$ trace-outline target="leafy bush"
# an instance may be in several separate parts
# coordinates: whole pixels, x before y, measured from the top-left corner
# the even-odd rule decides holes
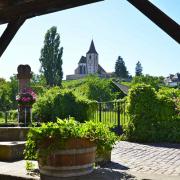
[[[158,92],[158,96],[165,96],[172,100],[173,100],[173,102],[175,103],[176,117],[177,115],[176,120],[177,118],[180,119],[180,90],[178,89],[171,88],[165,87],[161,88]]]
[[[38,128],[31,128],[28,134],[28,138],[26,143],[25,152],[25,158],[30,160],[35,159],[39,156],[39,153],[44,153],[47,155],[50,151],[51,153],[54,151],[58,149],[64,149],[64,141],[65,143],[68,139],[75,138],[83,138],[88,139],[92,142],[93,142],[97,145],[97,149],[99,153],[107,150],[111,150],[113,145],[114,145],[117,138],[114,133],[110,132],[109,128],[105,125],[102,123],[98,122],[98,123],[90,121],[84,123],[80,123],[76,121],[72,118],[68,119],[70,120],[64,119],[66,120],[62,120],[58,119],[56,123],[52,123],[52,122],[42,124],[42,126]],[[46,148],[41,148],[43,143],[46,143]]]
[[[156,89],[159,89],[161,85],[162,86],[166,85],[164,83],[164,78],[162,77],[151,76],[147,74],[148,75],[144,75],[138,76],[133,77],[132,84],[133,85],[145,83],[144,84],[150,85]]]
[[[74,117],[82,122],[86,119],[92,118],[91,117],[91,112],[95,106],[95,103],[86,99],[76,97],[72,92],[72,91],[61,89],[58,87],[54,87],[49,90],[43,95],[37,99],[37,101],[33,106],[33,115],[36,120],[39,120],[43,122],[54,121],[55,121],[57,117],[64,119],[64,118],[68,118],[69,116]]]
[[[130,91],[127,99],[128,103],[128,110],[130,118],[129,122],[124,126],[125,135],[127,139],[134,141],[147,142],[180,142],[180,118],[178,121],[178,114],[175,101],[171,98],[165,93],[163,95],[162,90],[157,93],[154,88],[153,89],[150,85],[140,84],[133,87]]]
[[[12,120],[17,120],[18,118],[18,111],[16,110],[10,110],[9,113],[9,118]]]
[[[0,111],[0,118],[3,118],[4,116],[4,112]]]

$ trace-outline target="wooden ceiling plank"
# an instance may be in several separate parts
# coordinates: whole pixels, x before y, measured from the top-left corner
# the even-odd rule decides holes
[[[19,29],[25,21],[25,19],[22,19],[20,18],[14,21],[10,22],[9,23],[6,28],[1,37],[0,38],[0,58],[8,46],[11,41],[12,40]]]
[[[157,25],[170,36],[176,41],[179,43],[180,43],[180,27],[178,23],[177,23],[163,12],[153,4],[150,1],[146,0],[126,0],[129,2],[134,6],[146,16]]]
[[[79,6],[96,2],[102,1],[104,0],[27,0],[20,3],[17,3],[7,7],[7,8],[0,9],[0,24],[8,23],[8,22],[13,20],[15,16],[16,17],[32,18],[30,17],[32,17],[41,15],[58,11],[75,7]]]

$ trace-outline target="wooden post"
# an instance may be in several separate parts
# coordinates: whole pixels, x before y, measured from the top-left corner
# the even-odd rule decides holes
[[[4,52],[11,41],[14,37],[17,32],[21,26],[25,21],[25,19],[23,19],[19,18],[19,19],[13,21],[8,24],[4,32],[0,38],[0,58]]]

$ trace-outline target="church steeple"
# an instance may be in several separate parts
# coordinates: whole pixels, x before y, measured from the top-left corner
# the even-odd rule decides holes
[[[94,41],[92,39],[91,44],[89,50],[87,53],[88,54],[92,53],[93,54],[98,54],[95,48]]]

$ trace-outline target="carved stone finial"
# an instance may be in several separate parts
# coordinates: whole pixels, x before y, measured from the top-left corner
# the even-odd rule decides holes
[[[28,65],[19,65],[17,69],[18,72],[17,77],[19,79],[31,79],[32,77],[31,67]]]

